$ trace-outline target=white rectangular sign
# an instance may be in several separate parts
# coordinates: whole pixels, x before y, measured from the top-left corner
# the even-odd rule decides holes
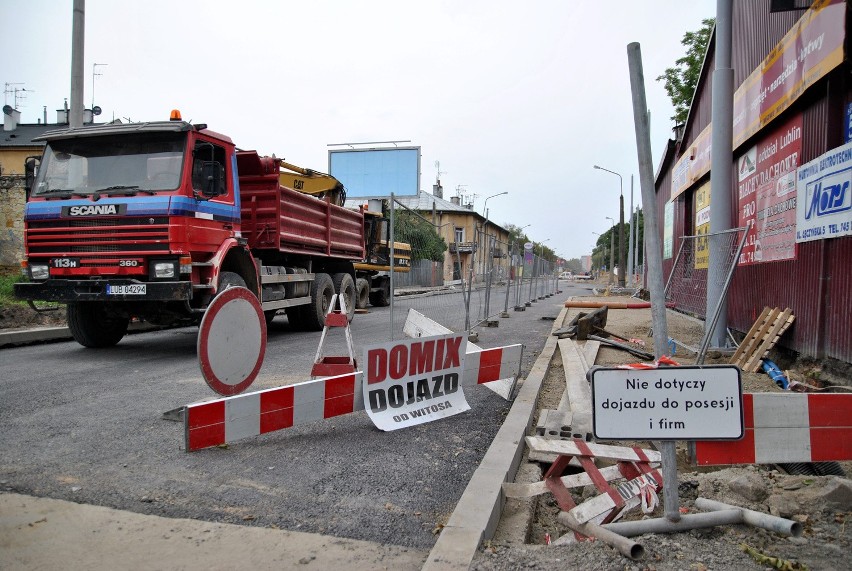
[[[663,367],[657,369],[641,370],[603,368],[594,370],[592,379],[593,431],[596,438],[614,440],[707,440],[740,439],[743,435],[743,424],[740,371],[737,367],[728,365],[705,366]]]
[[[824,154],[799,168],[797,174],[796,243],[852,235],[852,142]]]
[[[364,403],[368,414],[378,428],[387,431],[420,424],[460,413],[470,409],[462,389],[467,337],[463,332],[452,334],[403,340],[365,347],[363,360],[365,376],[363,386]]]

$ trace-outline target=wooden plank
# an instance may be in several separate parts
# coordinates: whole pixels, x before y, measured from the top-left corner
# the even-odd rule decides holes
[[[640,449],[642,456],[636,452],[637,448],[591,443],[584,443],[595,459],[606,459],[618,461],[637,462],[661,462],[661,452],[645,449]],[[583,455],[583,450],[572,440],[555,440],[532,436],[527,436],[526,441],[531,451],[576,456]]]
[[[769,329],[763,337],[760,343],[742,368],[744,371],[753,372],[757,372],[760,367],[761,360],[767,355],[769,351],[775,344],[783,333],[789,326],[792,322],[792,309],[786,308],[774,321]]]
[[[515,483],[503,483],[503,490],[507,498],[527,498],[542,494],[549,491],[544,480],[527,484]],[[587,473],[582,473],[574,474],[563,476],[560,479],[566,488],[575,488],[595,484]],[[599,469],[602,476],[609,482],[623,478],[618,465],[614,465]],[[651,466],[656,468],[658,464],[651,464]]]
[[[738,364],[741,357],[754,346],[756,333],[764,324],[767,316],[771,310],[769,307],[764,307],[763,311],[744,338],[732,357],[729,362],[732,364]]]
[[[587,435],[592,433],[592,402],[590,385],[586,378],[576,342],[572,339],[560,339],[558,345],[562,358],[566,383],[567,399],[572,417],[572,426],[571,433],[576,434]]]

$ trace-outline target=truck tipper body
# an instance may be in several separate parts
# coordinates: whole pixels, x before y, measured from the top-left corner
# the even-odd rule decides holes
[[[258,297],[268,321],[284,309],[292,327],[321,330],[332,295],[337,292],[349,297],[350,318],[354,312],[355,262],[365,259],[365,215],[280,185],[278,159],[236,149],[231,139],[201,126],[176,120],[145,123],[99,125],[48,132],[41,137],[47,143],[41,161],[32,171],[25,214],[25,257],[21,268],[28,281],[15,284],[15,295],[23,300],[67,302],[68,324],[76,340],[87,347],[112,346],[122,338],[132,317],[159,325],[198,322],[214,296],[228,286],[245,286]]]

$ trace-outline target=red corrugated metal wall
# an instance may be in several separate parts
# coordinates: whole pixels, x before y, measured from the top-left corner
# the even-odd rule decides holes
[[[852,363],[852,328],[848,317],[852,311],[852,271],[848,270],[852,257],[852,236],[798,244],[796,259],[737,267],[728,300],[728,326],[743,332],[748,331],[765,306],[791,307],[796,317],[794,325],[782,340],[781,345],[808,355],[833,358]],[[802,114],[802,153],[799,164],[803,164],[842,144],[845,125],[844,107],[851,99],[845,78],[849,73],[849,63],[845,63],[810,89],[789,109],[734,152],[735,160],[767,131],[795,114]],[[802,11],[769,14],[769,0],[734,3],[732,58],[736,87],[756,68],[802,15]],[[711,43],[702,79],[695,97],[681,148],[687,149],[710,122],[714,47]],[[706,177],[676,199],[675,205],[673,258],[664,261],[664,277],[668,277],[681,240],[680,236],[694,232],[692,193],[706,181]],[[672,167],[678,156],[662,167],[657,184],[659,199],[657,209],[662,233],[665,203],[670,195]],[[736,227],[738,219],[738,201],[734,195],[731,212],[731,225]],[[736,192],[736,168],[733,168],[732,192]]]

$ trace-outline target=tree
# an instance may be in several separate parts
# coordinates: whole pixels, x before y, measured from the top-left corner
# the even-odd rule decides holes
[[[703,60],[715,22],[714,18],[702,19],[702,28],[694,32],[687,32],[680,43],[687,48],[686,55],[676,60],[674,67],[667,68],[663,74],[657,77],[657,81],[664,81],[666,91],[670,98],[675,110],[672,120],[677,124],[685,123],[699,78]]]
[[[444,260],[444,253],[448,248],[446,242],[435,230],[432,224],[425,219],[415,213],[399,209],[395,217],[394,226],[396,241],[410,243],[412,251],[412,261],[419,259],[425,259],[439,262]]]

